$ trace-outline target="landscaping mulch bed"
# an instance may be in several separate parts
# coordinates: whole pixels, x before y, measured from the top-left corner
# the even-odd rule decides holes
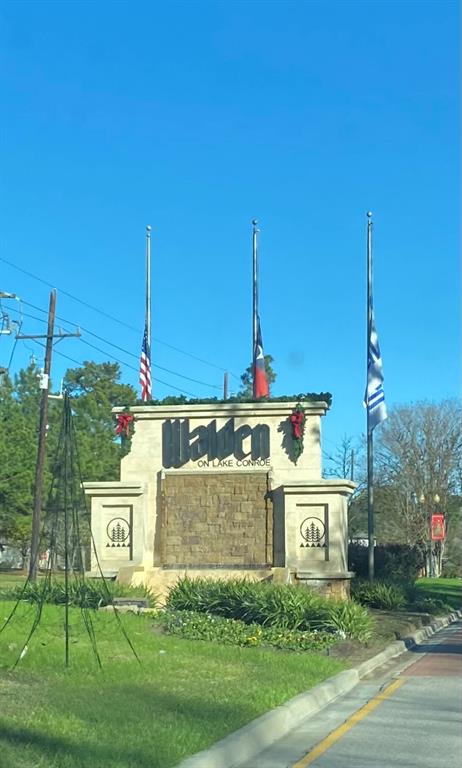
[[[374,638],[365,645],[353,640],[346,640],[338,643],[330,649],[329,656],[345,661],[353,666],[358,665],[384,650],[391,642],[405,638],[432,621],[432,616],[427,613],[414,613],[403,611],[390,611],[370,609],[370,613],[374,616],[375,628]]]

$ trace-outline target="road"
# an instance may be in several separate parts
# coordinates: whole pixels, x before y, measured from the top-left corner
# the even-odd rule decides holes
[[[248,762],[240,764],[238,768],[365,768],[460,768],[462,752],[462,623],[458,622],[438,632],[431,638],[365,678],[348,694],[327,706],[315,716],[307,719],[282,739]]]

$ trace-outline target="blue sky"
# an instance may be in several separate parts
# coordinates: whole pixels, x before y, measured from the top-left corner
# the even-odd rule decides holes
[[[58,287],[57,313],[136,355],[132,357],[88,336],[60,342],[53,361],[55,382],[75,360],[120,358],[134,368],[122,367],[122,378],[138,387],[137,365],[144,320],[144,225],[152,224],[153,266],[153,363],[205,383],[201,385],[154,368],[154,394],[159,397],[181,390],[195,396],[220,395],[224,368],[231,371],[231,391],[251,359],[251,218],[260,222],[260,309],[265,352],[273,355],[278,376],[273,395],[326,390],[333,392],[333,406],[324,423],[325,440],[332,446],[343,435],[364,432],[366,210],[374,211],[375,314],[384,363],[386,397],[389,404],[457,396],[460,388],[459,243],[459,10],[452,0],[400,2],[265,2],[4,2],[0,3],[0,98],[2,103],[0,257]],[[46,311],[49,287],[0,260],[0,288]],[[40,363],[44,351],[32,342],[18,342],[10,370],[26,365],[33,351]],[[46,324],[25,316],[22,333],[44,333]],[[13,339],[0,336],[0,366],[8,363]],[[70,298],[59,288],[119,319],[120,324]],[[45,318],[44,314],[23,304],[23,312]],[[107,353],[87,347],[89,340]]]

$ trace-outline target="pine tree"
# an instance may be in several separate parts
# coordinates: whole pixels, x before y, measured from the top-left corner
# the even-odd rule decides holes
[[[18,544],[23,549],[24,539],[30,530],[37,445],[36,440],[37,421],[24,412],[22,405],[15,396],[15,388],[9,377],[5,374],[0,382],[0,543]]]
[[[116,406],[128,406],[136,403],[137,395],[135,389],[130,385],[120,383],[120,369],[117,363],[103,363],[99,364],[85,360],[83,367],[67,370],[63,383],[72,399],[72,407],[79,451],[80,461],[83,479],[90,481],[119,479],[120,460],[126,448],[115,439],[115,424],[112,408]]]

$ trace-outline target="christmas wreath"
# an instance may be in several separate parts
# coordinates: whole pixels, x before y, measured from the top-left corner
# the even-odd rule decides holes
[[[303,441],[305,429],[305,423],[306,419],[305,410],[301,404],[298,402],[290,417],[290,421],[292,429],[292,436],[295,459],[295,464],[303,451]]]

